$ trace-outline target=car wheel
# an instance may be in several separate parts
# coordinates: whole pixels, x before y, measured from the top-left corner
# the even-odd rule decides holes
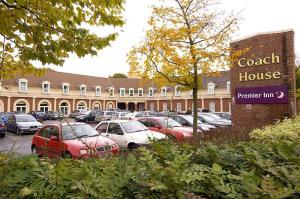
[[[21,130],[20,132],[19,128],[16,129],[16,134],[19,135],[21,135]]]
[[[177,142],[177,140],[176,136],[172,135],[168,135],[169,140],[172,142]]]
[[[135,143],[129,143],[128,146],[128,150],[132,151],[133,150],[139,148],[140,146]]]
[[[72,156],[69,152],[65,152],[62,156],[64,158],[68,159],[72,158]]]
[[[38,154],[36,148],[36,146],[34,144],[31,148],[32,155],[33,154]]]
[[[1,133],[0,136],[0,138],[4,138],[5,137],[5,133]]]

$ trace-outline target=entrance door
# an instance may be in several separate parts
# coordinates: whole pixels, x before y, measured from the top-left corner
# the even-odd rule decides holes
[[[119,101],[118,106],[118,108],[122,110],[126,110],[126,104],[124,103],[120,103]]]

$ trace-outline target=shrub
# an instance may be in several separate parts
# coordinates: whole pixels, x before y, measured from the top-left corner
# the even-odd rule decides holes
[[[70,159],[52,160],[38,158],[34,156],[16,158],[1,154],[0,159],[0,198],[126,198],[186,198],[192,194],[204,198],[300,198],[300,145],[296,135],[299,133],[299,117],[294,120],[287,120],[272,127],[268,127],[263,130],[254,131],[251,135],[254,139],[248,142],[220,144],[204,143],[200,146],[178,145],[168,142],[155,142],[150,149],[141,148],[125,157],[109,157],[105,159],[75,160]],[[296,131],[289,126],[295,127]],[[273,136],[272,132],[276,132]]]

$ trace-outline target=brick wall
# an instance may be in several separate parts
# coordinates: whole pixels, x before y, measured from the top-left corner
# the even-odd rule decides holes
[[[239,50],[247,48],[251,48],[248,52],[240,57],[255,59],[270,56],[273,52],[280,57],[280,63],[271,64],[259,66],[245,67],[239,67],[237,62],[233,63],[231,71],[231,84],[232,96],[235,96],[235,89],[238,87],[256,87],[267,86],[282,85],[284,84],[289,85],[289,99],[288,104],[253,104],[249,105],[243,104],[237,104],[233,100],[232,107],[232,114],[233,126],[239,128],[252,128],[261,127],[274,122],[279,119],[292,116],[295,111],[295,67],[294,34],[293,30],[279,33],[263,34],[232,43],[231,46],[234,50]],[[240,72],[256,73],[263,72],[269,72],[279,71],[282,75],[280,79],[240,82],[239,77]]]

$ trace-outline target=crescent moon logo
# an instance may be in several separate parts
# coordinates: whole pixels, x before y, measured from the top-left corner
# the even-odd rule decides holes
[[[284,92],[280,91],[276,92],[276,94],[278,99],[282,99],[285,95]]]

